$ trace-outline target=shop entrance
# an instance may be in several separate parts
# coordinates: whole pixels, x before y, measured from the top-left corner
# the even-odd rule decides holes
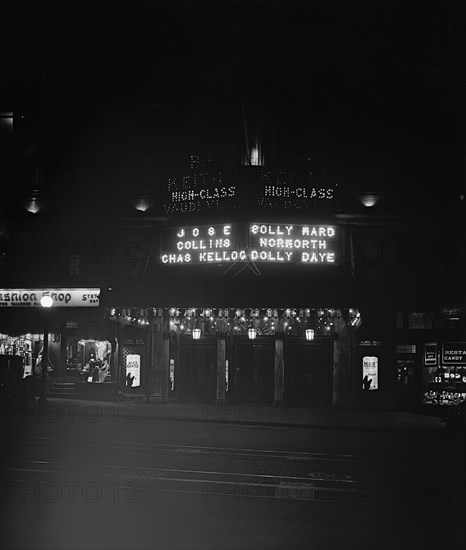
[[[333,378],[333,358],[332,347],[328,345],[297,345],[289,344],[285,348],[285,400],[302,403],[311,402],[328,403],[332,401]]]
[[[202,344],[198,343],[194,345],[188,344],[181,346],[179,372],[176,377],[178,380],[178,395],[180,401],[214,401],[216,398],[216,388],[217,352],[216,345]]]
[[[421,386],[422,382],[421,378],[422,370],[417,358],[401,358],[397,360],[396,397],[397,402],[402,406],[411,405],[415,405],[420,402],[421,394]]]
[[[236,348],[234,369],[235,373],[235,380],[233,391],[233,399],[237,402],[252,402],[269,403],[273,401],[274,391],[274,349],[273,344],[264,344],[240,343]]]

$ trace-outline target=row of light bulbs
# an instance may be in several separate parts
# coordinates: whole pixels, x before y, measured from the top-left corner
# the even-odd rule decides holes
[[[238,318],[242,319],[263,317],[265,321],[270,318],[310,318],[311,314],[315,314],[318,318],[328,317],[329,318],[339,318],[343,317],[343,310],[331,308],[325,309],[312,309],[308,308],[304,309],[280,308],[217,308],[189,308],[185,309],[171,308],[145,308],[141,309],[129,308],[118,310],[112,307],[109,311],[110,317],[123,317],[135,321],[139,319],[148,320],[149,316],[177,318],[182,317],[193,317],[210,318],[211,320],[215,317],[222,318]],[[360,316],[357,310],[350,308],[348,311],[351,320]]]
[[[315,332],[313,329],[306,329],[305,333],[306,341],[310,341],[314,340]],[[255,340],[257,336],[257,330],[252,327],[248,329],[248,338],[251,340]],[[197,328],[195,328],[192,332],[192,336],[194,340],[199,340],[201,337],[201,329]]]

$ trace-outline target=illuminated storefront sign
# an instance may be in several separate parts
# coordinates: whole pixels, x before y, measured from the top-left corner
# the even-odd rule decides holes
[[[374,356],[366,356],[362,358],[363,366],[363,390],[374,390],[378,389],[378,357]]]
[[[444,318],[453,320],[456,319],[461,319],[464,315],[465,309],[466,309],[464,305],[449,305],[440,309],[440,313]]]
[[[335,244],[336,236],[336,230],[335,226],[316,225],[276,224],[254,223],[250,225],[249,230],[250,239],[249,244],[251,249],[250,257],[253,261],[278,262],[287,263],[294,262],[310,264],[334,264],[336,260]]]
[[[455,342],[451,343],[442,343],[442,361],[443,365],[466,365],[466,342]]]
[[[140,386],[140,366],[141,358],[139,354],[130,354],[126,356],[126,386],[134,388]]]
[[[425,365],[433,365],[433,366],[437,365],[437,344],[435,343],[426,343],[424,349],[424,361]]]
[[[165,264],[176,264],[223,263],[245,261],[277,263],[332,264],[338,263],[337,250],[338,232],[336,226],[326,225],[309,225],[254,223],[247,226],[240,224],[231,224],[189,227],[170,229],[162,245],[161,262]]]
[[[42,307],[40,301],[43,296],[50,296],[53,301],[52,307],[99,307],[100,288],[90,288],[88,289],[0,289],[0,307]]]

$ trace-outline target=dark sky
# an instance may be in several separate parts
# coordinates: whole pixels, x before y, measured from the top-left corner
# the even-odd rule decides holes
[[[278,149],[316,157],[349,180],[391,179],[398,174],[415,172],[421,180],[440,173],[453,182],[464,169],[465,68],[466,64],[465,15],[462,2],[436,1],[305,1],[251,1],[175,2],[7,2],[0,7],[2,66],[0,78],[0,110],[12,110],[25,116],[17,121],[24,132],[25,147],[33,145],[34,161],[46,166],[78,159],[95,159],[108,164],[115,158],[137,163],[147,175],[162,174],[173,161],[193,151],[212,152],[218,157],[231,155],[241,137],[241,100],[250,112],[261,110],[270,136],[274,135]]]

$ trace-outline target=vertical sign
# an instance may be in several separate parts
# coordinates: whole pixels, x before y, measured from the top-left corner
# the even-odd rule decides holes
[[[366,356],[362,358],[363,364],[363,390],[374,390],[378,389],[378,357],[374,356]]]
[[[424,362],[426,366],[431,366],[429,365],[436,366],[437,364],[437,344],[435,343],[426,343],[424,349],[425,349],[424,358]]]
[[[170,391],[174,391],[175,387],[175,370],[174,365],[175,367],[174,360],[175,359],[170,359],[169,368],[169,375]]]
[[[140,385],[140,354],[132,354],[126,356],[126,386],[130,388],[139,387]]]
[[[228,358],[225,362],[225,391],[228,392],[229,378],[229,363]]]

